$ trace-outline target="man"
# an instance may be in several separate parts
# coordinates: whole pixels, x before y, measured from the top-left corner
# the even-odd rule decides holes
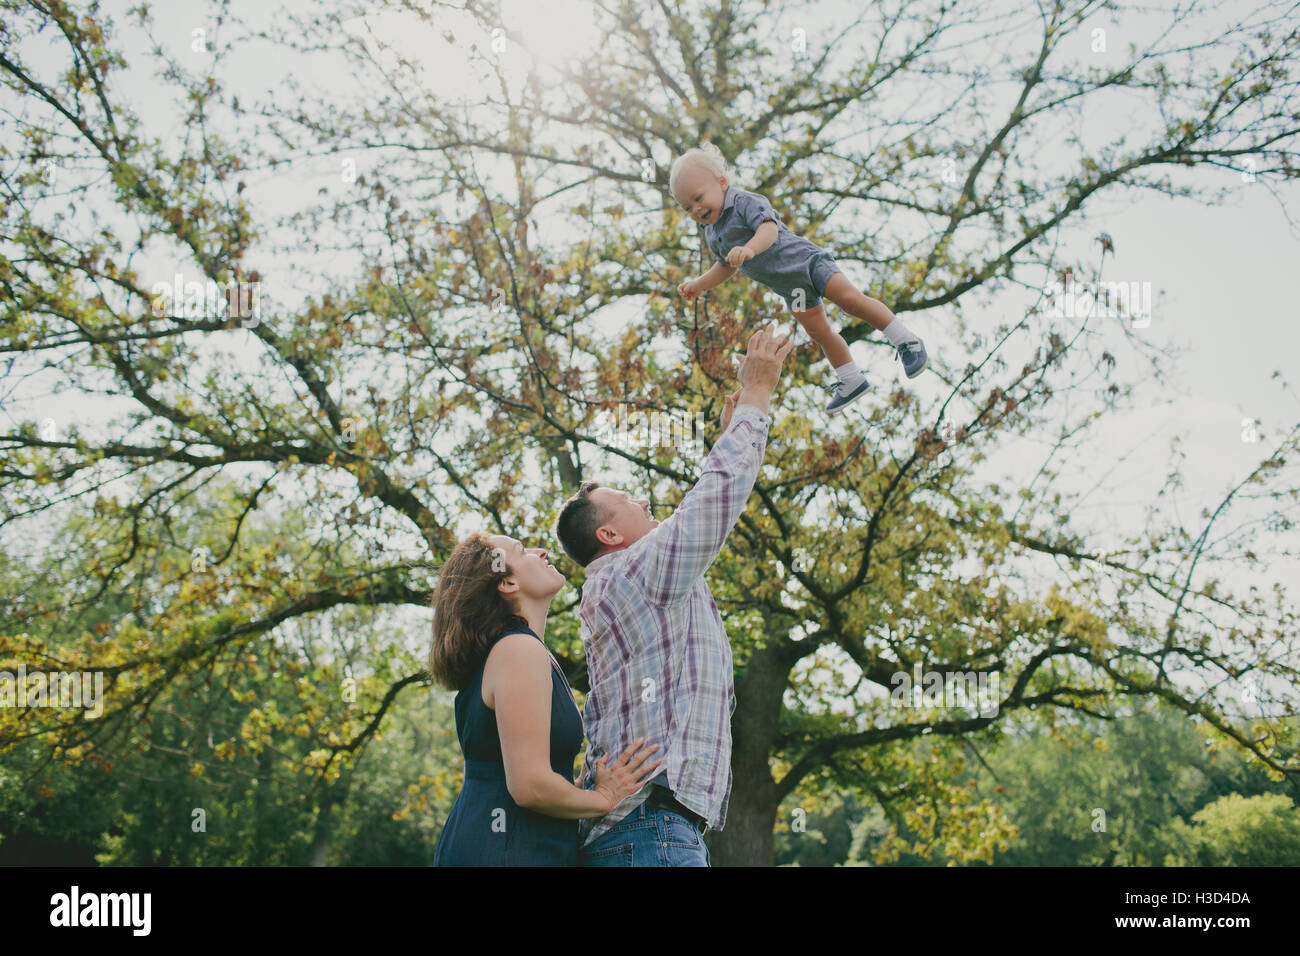
[[[583,714],[588,743],[581,785],[592,786],[594,764],[606,753],[617,755],[638,738],[661,745],[665,770],[603,817],[580,821],[581,861],[583,866],[709,866],[703,831],[722,828],[731,786],[731,715],[735,708],[732,654],[725,630],[704,576],[740,516],[757,477],[766,445],[769,400],[793,343],[768,327],[753,334],[738,372],[742,389],[724,401],[723,432],[707,457],[701,478],[665,522],[652,518],[647,501],[587,480],[561,510],[555,531],[568,555],[588,571],[580,612],[590,683]]]

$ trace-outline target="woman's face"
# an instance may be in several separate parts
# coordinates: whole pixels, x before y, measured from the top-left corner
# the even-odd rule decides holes
[[[688,215],[697,222],[706,224],[716,222],[723,204],[727,182],[725,177],[716,177],[706,168],[699,166],[689,166],[678,177],[674,197]]]
[[[492,535],[489,539],[493,547],[501,549],[499,553],[494,552],[494,560],[499,557],[513,572],[499,586],[507,596],[513,595],[517,598],[532,598],[548,601],[567,583],[564,575],[547,560],[547,550],[542,548],[525,548],[520,541],[504,535]]]

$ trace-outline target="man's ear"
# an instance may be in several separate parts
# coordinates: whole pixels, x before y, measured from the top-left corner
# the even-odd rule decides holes
[[[619,533],[610,527],[601,525],[596,531],[596,535],[599,542],[603,545],[607,546],[617,544],[620,537]]]

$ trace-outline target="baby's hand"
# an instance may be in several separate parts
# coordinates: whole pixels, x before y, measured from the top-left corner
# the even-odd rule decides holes
[[[754,257],[754,252],[746,246],[733,247],[726,257],[727,264],[733,268],[739,268],[742,263]]]
[[[696,280],[687,280],[678,285],[678,291],[683,297],[689,300],[694,298],[701,294],[701,290]]]

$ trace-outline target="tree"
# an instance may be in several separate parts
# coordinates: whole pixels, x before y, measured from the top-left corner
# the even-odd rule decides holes
[[[209,666],[184,670],[147,700],[136,720],[76,721],[64,710],[60,720],[20,722],[3,755],[0,830],[13,838],[0,844],[0,859],[44,863],[63,853],[76,865],[225,865],[428,864],[458,783],[460,762],[450,698],[397,698],[388,712],[385,735],[360,734],[361,744],[343,760],[325,760],[340,733],[356,734],[373,719],[374,693],[388,690],[393,672],[417,670],[399,621],[379,620],[377,629],[353,607],[298,617]],[[91,577],[88,567],[96,555],[93,521],[77,516],[51,535],[52,546],[40,564],[25,565],[10,555],[0,559],[0,593],[24,593],[28,606],[53,606]],[[26,623],[29,638],[55,661],[75,652],[77,641],[59,626],[76,621],[78,631],[107,634],[132,615],[130,606],[111,599],[60,617],[44,615]],[[192,524],[219,526],[232,519],[228,484],[219,478],[191,498],[195,513],[178,516],[171,529],[182,539],[200,538]],[[260,514],[244,524],[242,559],[260,555],[268,542],[290,539],[299,517],[290,511],[283,522],[267,529]],[[87,741],[80,752],[61,747],[60,723],[75,722],[86,729]],[[145,596],[166,591],[157,568],[146,565],[134,580]]]
[[[1176,710],[1158,706],[1105,723],[1089,719],[1039,735],[1031,728],[997,752],[986,754],[988,776],[981,780],[980,791],[1002,794],[1000,804],[1019,830],[1019,839],[996,859],[997,865],[1026,866],[1159,866],[1185,846],[1175,827],[1234,786],[1248,791],[1282,788],[1257,771],[1249,773],[1232,751],[1208,747],[1205,736]]]
[[[1165,865],[1228,866],[1296,866],[1300,861],[1300,809],[1283,794],[1266,794],[1249,797],[1231,793],[1197,812],[1190,827],[1181,821],[1175,821],[1175,831],[1185,842],[1185,849],[1180,853],[1171,854]]]
[[[431,38],[445,35],[494,81],[472,109],[417,84],[419,66],[346,28],[380,7],[247,27],[214,6],[222,42],[195,59],[155,44],[154,56],[186,108],[184,138],[151,136],[112,83],[128,74],[108,17],[13,1],[0,67],[16,131],[3,217],[4,354],[50,361],[85,395],[102,386],[133,404],[105,437],[32,420],[0,436],[6,529],[72,498],[92,499],[98,517],[92,578],[65,603],[89,607],[124,585],[132,611],[99,640],[84,633],[58,663],[103,665],[114,681],[113,725],[142,721],[166,689],[229,661],[291,620],[343,607],[426,606],[434,567],[473,523],[547,544],[555,509],[580,480],[622,467],[665,508],[693,484],[701,459],[687,448],[611,441],[618,407],[714,421],[732,381],[727,358],[764,306],[760,288],[734,281],[687,311],[672,291],[700,251],[665,189],[670,157],[711,137],[810,239],[881,274],[872,293],[899,314],[951,308],[962,362],[938,370],[948,394],[932,408],[901,388],[882,394],[853,431],[821,422],[821,369],[805,347],[786,376],[755,496],[709,578],[735,648],[737,701],[730,816],[710,845],[718,864],[771,862],[776,809],[801,786],[862,791],[915,837],[892,848],[986,860],[1000,838],[995,804],[952,785],[938,769],[995,740],[1018,711],[1114,716],[1125,699],[1158,698],[1207,723],[1280,774],[1298,772],[1288,724],[1232,720],[1229,679],[1252,673],[1293,686],[1296,616],[1282,589],[1232,594],[1222,569],[1258,559],[1250,524],[1223,530],[1250,503],[1279,531],[1297,491],[1284,469],[1300,429],[1291,430],[1197,527],[1164,513],[1103,556],[1076,527],[1050,465],[1128,394],[1119,370],[1162,360],[1121,322],[1052,314],[1041,289],[1089,271],[1099,293],[1109,236],[1095,262],[1060,262],[1052,245],[1092,198],[1127,187],[1194,196],[1175,176],[1194,166],[1247,168],[1264,182],[1295,179],[1295,29],[1284,21],[1235,25],[1190,49],[1164,35],[1111,71],[1066,62],[1065,46],[1103,24],[1114,5],[1056,2],[1038,9],[1041,43],[1029,57],[952,8],[874,8],[851,23],[809,30],[787,66],[786,8],[724,0],[715,4],[598,4],[607,42],[558,81],[507,78],[530,41],[489,7],[392,5]],[[1159,110],[1168,121],[1080,153],[1067,169],[1039,169],[1040,145],[1060,112],[1120,89]],[[253,44],[349,79],[346,92],[239,90],[229,52]],[[890,691],[913,671],[997,675],[995,708],[891,707]],[[321,744],[317,771],[344,765],[382,726],[398,695],[429,680],[416,669],[373,682],[356,719]],[[321,539],[309,548],[282,537],[239,561],[249,515],[291,495],[294,480],[319,508]],[[1014,435],[1052,435],[1052,454],[1028,489],[977,485],[971,467]],[[1009,51],[929,115],[899,113],[909,81],[953,75],[951,43]],[[168,532],[195,488],[220,473],[230,476],[232,515],[205,541]],[[1015,283],[1041,292],[1022,319],[990,330],[966,324],[961,306]],[[248,196],[288,191],[320,154],[338,161],[322,198],[275,216]],[[212,309],[187,291],[157,292],[164,269],[136,270],[135,252],[170,254],[217,291]],[[70,612],[17,599],[2,633],[6,660],[50,663],[14,622]],[[585,689],[573,600],[553,613],[547,639]],[[95,734],[42,713],[69,752],[87,754]],[[59,39],[59,57],[38,70],[25,49],[43,27]],[[277,299],[257,316],[230,282],[264,282]],[[274,377],[245,372],[231,346],[247,340]],[[162,584],[144,594],[127,583],[147,566]],[[1005,106],[984,95],[994,80],[1016,85]],[[846,339],[881,346],[862,324],[846,323]],[[328,254],[355,249],[356,268],[340,271]],[[1205,49],[1234,54],[1231,70],[1217,70]],[[906,745],[927,738],[923,761]]]

